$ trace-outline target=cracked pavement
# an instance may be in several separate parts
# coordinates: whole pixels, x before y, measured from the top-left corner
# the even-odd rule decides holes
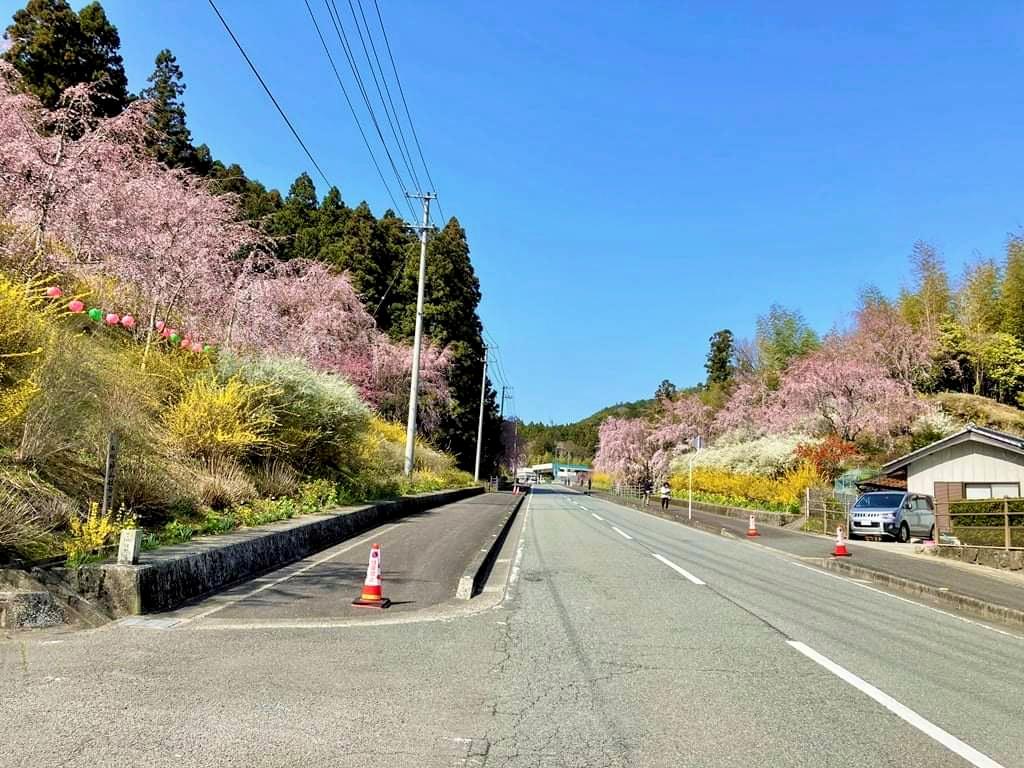
[[[795,640],[806,644],[1006,768],[1023,765],[1024,640],[808,569],[759,548],[709,535],[589,497],[541,487],[524,508],[503,549],[492,581],[472,612],[408,612],[401,623],[207,630],[192,625],[163,630],[120,626],[69,635],[34,634],[0,642],[0,766],[408,766],[412,768],[547,768],[641,766],[964,766],[970,762],[790,646]],[[699,586],[653,557],[656,552],[707,583]],[[512,582],[504,599],[494,588],[510,569]]]

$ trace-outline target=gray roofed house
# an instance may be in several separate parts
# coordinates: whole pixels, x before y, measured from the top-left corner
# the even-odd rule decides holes
[[[1019,497],[1024,478],[1024,438],[994,429],[969,425],[962,430],[916,450],[883,466],[879,477],[891,481],[904,481],[909,492],[934,496],[936,513],[936,532],[949,531],[949,503],[964,499],[977,499]]]

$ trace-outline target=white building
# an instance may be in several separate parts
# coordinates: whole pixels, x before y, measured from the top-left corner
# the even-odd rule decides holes
[[[908,491],[934,496],[936,508],[936,529],[941,532],[949,529],[949,503],[957,500],[1019,497],[1024,480],[1024,439],[1001,431],[970,425],[961,431],[923,447],[883,466],[881,474],[889,481],[902,481]]]

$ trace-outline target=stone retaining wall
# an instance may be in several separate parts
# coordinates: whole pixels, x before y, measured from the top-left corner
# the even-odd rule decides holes
[[[1007,550],[996,548],[939,544],[936,549],[939,556],[957,560],[962,562],[1016,571],[1024,570],[1024,549],[1015,549]]]
[[[480,486],[405,497],[397,500],[355,507],[340,508],[328,513],[304,516],[223,535],[196,538],[185,544],[166,547],[143,554],[138,565],[99,564],[73,569],[52,569],[49,575],[59,577],[63,583],[114,617],[172,610],[187,602],[299,560],[366,530],[397,518],[424,512],[483,492]]]

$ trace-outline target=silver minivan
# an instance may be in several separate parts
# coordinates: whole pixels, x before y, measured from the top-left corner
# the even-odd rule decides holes
[[[890,538],[900,542],[907,542],[913,536],[931,539],[934,534],[934,506],[932,498],[928,495],[897,491],[879,491],[862,494],[851,509],[849,534],[851,538],[860,538],[868,536]]]

